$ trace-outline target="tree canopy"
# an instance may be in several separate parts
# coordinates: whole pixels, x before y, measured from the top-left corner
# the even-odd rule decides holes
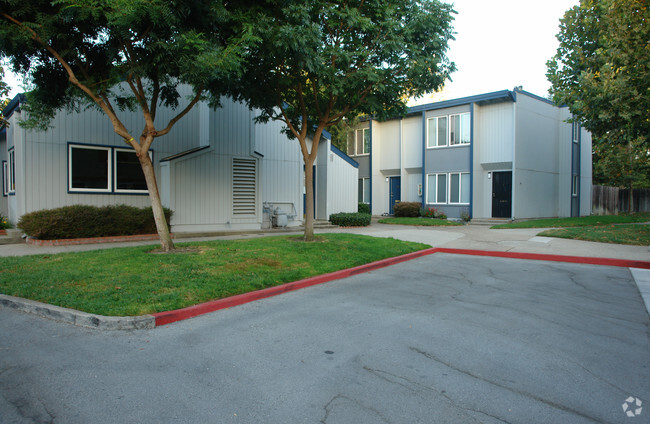
[[[1,111],[6,107],[10,100],[8,97],[10,91],[10,87],[4,80],[4,75],[5,77],[4,70],[2,64],[0,64],[0,129],[2,129],[7,123]]]
[[[548,63],[548,79],[552,83],[551,92],[555,103],[568,105],[571,112],[580,123],[593,134],[596,153],[595,160],[607,160],[601,165],[595,162],[596,169],[606,172],[612,172],[612,183],[629,187],[639,184],[646,184],[649,160],[650,114],[650,12],[646,0],[581,0],[580,4],[567,11],[561,22],[560,31],[557,36],[560,44],[555,56]]]
[[[427,92],[440,89],[455,67],[447,58],[448,43],[452,38],[453,11],[451,6],[435,0],[359,0],[344,2],[321,0],[308,1],[292,0],[266,0],[250,2],[242,1],[235,6],[248,10],[256,23],[254,33],[262,42],[250,50],[252,66],[246,69],[239,85],[233,88],[233,96],[260,110],[259,121],[278,120],[284,123],[287,134],[298,139],[305,164],[306,210],[305,239],[313,238],[313,213],[312,167],[317,155],[317,142],[310,148],[305,139],[320,140],[323,130],[338,123],[345,117],[353,118],[364,113],[380,119],[405,113],[407,98],[420,96]]]
[[[45,128],[58,109],[66,107],[94,106],[102,110],[110,120],[116,133],[134,148],[143,168],[163,248],[167,250],[173,247],[161,206],[152,165],[147,152],[155,138],[165,135],[199,100],[208,99],[215,106],[229,80],[240,76],[248,45],[255,41],[250,31],[218,1],[202,2],[184,0],[0,0],[0,56],[8,57],[16,73],[30,74],[35,90],[27,94],[26,109],[28,118],[22,125]],[[119,116],[124,109],[141,111],[144,119],[143,128],[126,128]],[[178,110],[177,115],[167,122],[156,122],[157,110],[161,105]],[[194,91],[190,98],[182,98],[178,88],[182,85],[190,85]]]

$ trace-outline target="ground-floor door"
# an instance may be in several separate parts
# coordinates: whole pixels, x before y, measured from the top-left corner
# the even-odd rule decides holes
[[[512,208],[512,171],[506,171],[504,172],[493,172],[492,185],[492,217],[497,218],[511,218]]]
[[[392,215],[394,214],[394,207],[395,203],[401,201],[401,177],[389,177],[389,214]]]

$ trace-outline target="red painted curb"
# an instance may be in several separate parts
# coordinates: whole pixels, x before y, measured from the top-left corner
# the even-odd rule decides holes
[[[181,309],[151,314],[155,317],[156,326],[159,326],[186,319],[218,310],[240,305],[261,299],[304,288],[382,268],[419,257],[432,254],[438,251],[434,248],[414,252],[396,257],[390,258],[351,268],[317,276],[264,289],[217,300],[211,301]]]
[[[585,257],[558,255],[517,252],[488,251],[463,249],[437,248],[437,252],[444,253],[470,255],[508,258],[549,261],[572,263],[587,264],[619,267],[636,268],[650,269],[650,262],[645,261],[618,259],[591,257]]]
[[[604,258],[583,257],[513,252],[471,250],[467,249],[431,248],[395,257],[389,258],[352,268],[338,271],[252,292],[207,302],[181,309],[151,314],[155,317],[155,326],[160,326],[200,315],[266,298],[339,279],[378,269],[424,256],[430,255],[438,252],[444,253],[481,256],[561,262],[650,269],[650,262]]]

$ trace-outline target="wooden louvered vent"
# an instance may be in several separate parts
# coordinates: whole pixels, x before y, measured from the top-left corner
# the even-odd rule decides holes
[[[233,215],[256,215],[256,161],[253,159],[247,159],[233,158]]]

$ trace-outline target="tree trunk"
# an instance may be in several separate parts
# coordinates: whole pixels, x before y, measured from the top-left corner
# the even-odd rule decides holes
[[[632,180],[635,172],[634,167],[633,146],[631,137],[627,136],[629,137],[627,149],[630,165],[629,171],[630,175],[629,174],[628,196],[628,213],[633,214],[633,184]]]
[[[314,209],[313,170],[314,159],[313,161],[308,158],[304,158],[305,168],[305,219],[304,226],[305,224],[304,239],[306,241],[314,241]],[[318,146],[312,146],[312,148],[318,148]]]
[[[633,185],[630,183],[628,187],[628,213],[631,214],[634,212],[633,203]]]
[[[146,152],[138,156],[145,178],[148,190],[155,222],[161,245],[161,249],[165,252],[169,252],[175,249],[171,237],[164,213],[158,189],[155,175],[153,165],[148,153]]]

